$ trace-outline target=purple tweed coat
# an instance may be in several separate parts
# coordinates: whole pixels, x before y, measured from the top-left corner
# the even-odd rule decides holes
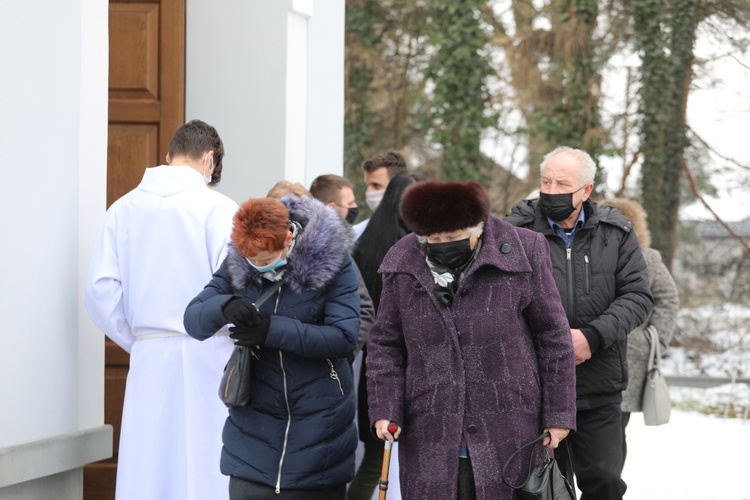
[[[474,473],[478,500],[514,499],[516,494],[501,481],[501,467],[512,451],[539,435],[544,427],[575,428],[576,406],[574,355],[569,327],[552,274],[548,245],[543,235],[517,228],[491,215],[484,231],[482,248],[460,284],[450,309],[440,304],[433,293],[434,282],[425,260],[426,248],[413,234],[406,236],[391,249],[381,265],[383,288],[377,319],[368,336],[367,383],[371,424],[380,419],[389,419],[402,425],[399,447],[400,484],[404,499],[456,499],[459,451],[462,435],[468,447]],[[516,458],[509,469],[509,478],[516,484],[526,475],[529,453]],[[541,446],[535,447],[535,463],[545,455]]]

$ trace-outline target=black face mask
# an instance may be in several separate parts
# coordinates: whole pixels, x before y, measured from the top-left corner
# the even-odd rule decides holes
[[[454,269],[458,268],[467,262],[471,258],[473,251],[470,245],[470,238],[460,240],[442,243],[427,244],[427,250],[428,258],[435,263],[441,265]]]
[[[576,209],[573,205],[573,194],[581,190],[584,186],[571,193],[555,194],[540,193],[539,198],[540,207],[542,214],[557,222],[565,221]]]
[[[345,219],[349,224],[353,224],[357,217],[359,213],[359,211],[358,207],[350,207],[345,218]]]

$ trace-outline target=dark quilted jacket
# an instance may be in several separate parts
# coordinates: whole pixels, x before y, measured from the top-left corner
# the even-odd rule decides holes
[[[592,357],[576,368],[578,408],[585,409],[621,401],[621,391],[626,388],[628,379],[626,338],[630,332],[646,320],[653,306],[646,265],[630,221],[611,207],[585,202],[584,207],[586,218],[584,226],[576,232],[569,256],[563,239],[556,235],[539,209],[537,200],[525,200],[515,205],[506,220],[514,225],[534,230],[544,235],[549,243],[554,277],[571,328],[581,329],[590,345]]]
[[[355,404],[351,371],[346,357],[354,350],[359,328],[359,301],[357,272],[347,252],[350,231],[336,213],[315,200],[304,198],[281,198],[289,210],[291,219],[300,222],[303,228],[289,257],[280,292],[265,302],[260,309],[271,317],[266,345],[258,350],[260,359],[253,363],[253,395],[249,407],[230,410],[224,429],[221,471],[225,474],[278,488],[313,489],[334,487],[350,482],[354,474],[354,455],[358,440],[354,422]],[[209,337],[226,323],[220,308],[233,296],[240,296],[254,302],[270,285],[232,246],[227,258],[205,289],[187,306],[185,324],[188,333],[199,340]]]

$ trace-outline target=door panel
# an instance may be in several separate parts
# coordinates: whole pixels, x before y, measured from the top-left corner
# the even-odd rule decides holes
[[[158,126],[151,124],[109,124],[108,143],[107,203],[110,205],[120,197],[137,186],[143,176],[143,170],[148,166],[159,165],[158,138]],[[135,164],[143,167],[133,168]]]
[[[124,194],[135,188],[142,178],[145,168],[163,164],[173,132],[184,122],[185,68],[185,0],[119,0],[109,2],[109,112],[107,175],[107,207]],[[128,354],[107,338],[105,346],[105,422],[114,427],[113,458],[89,465],[84,468],[84,500],[114,500],[116,472],[123,401],[129,358]]]

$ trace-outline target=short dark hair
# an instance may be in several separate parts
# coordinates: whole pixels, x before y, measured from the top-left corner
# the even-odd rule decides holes
[[[314,198],[326,204],[331,203],[339,204],[341,197],[340,192],[345,186],[353,190],[354,186],[348,179],[334,174],[325,174],[319,176],[314,179],[310,187],[310,192]]]
[[[388,178],[391,179],[399,173],[407,170],[406,162],[403,156],[398,151],[392,150],[388,150],[387,152],[376,155],[363,162],[362,169],[365,173],[372,172],[380,168],[386,168],[387,170]]]
[[[203,152],[208,150],[214,152],[214,159],[213,157],[214,168],[209,185],[214,186],[220,182],[223,166],[224,149],[222,140],[214,127],[200,120],[194,119],[180,126],[175,133],[169,145],[169,155],[173,158],[176,156],[186,156],[192,159],[200,159]]]

